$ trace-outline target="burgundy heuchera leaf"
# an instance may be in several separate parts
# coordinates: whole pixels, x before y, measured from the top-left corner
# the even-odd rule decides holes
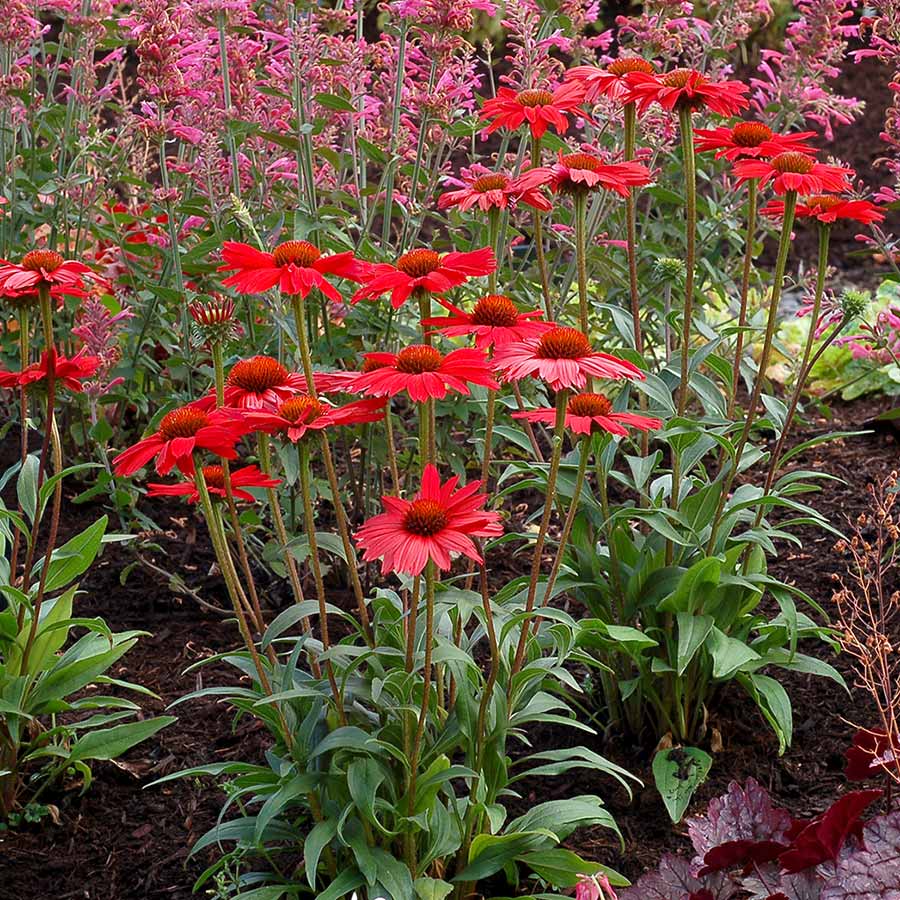
[[[746,867],[752,864],[762,864],[770,862],[789,848],[785,842],[740,840],[724,843],[706,853],[703,859],[704,866],[698,871],[698,877],[703,877],[713,872],[741,867]]]
[[[835,873],[824,886],[820,900],[900,900],[900,812],[895,812],[876,818],[867,824],[863,832],[862,845],[839,862]]]
[[[846,764],[845,775],[850,781],[863,781],[876,776],[896,766],[895,748],[900,744],[900,737],[895,736],[893,741],[886,732],[860,729],[854,736],[852,746],[845,751]]]
[[[849,793],[837,801],[822,814],[809,822],[799,821],[793,824],[787,837],[791,840],[791,848],[781,855],[780,860],[783,871],[790,873],[800,872],[827,860],[836,860],[845,841],[852,835],[861,835],[863,825],[860,817],[867,807],[882,795],[882,790],[869,790]]]

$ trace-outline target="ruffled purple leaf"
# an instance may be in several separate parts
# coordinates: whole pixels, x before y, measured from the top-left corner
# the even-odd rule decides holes
[[[834,874],[827,882],[822,890],[820,900],[900,900],[900,812],[894,812],[888,815],[874,819],[866,825],[863,834],[863,844],[859,849],[841,859]]]

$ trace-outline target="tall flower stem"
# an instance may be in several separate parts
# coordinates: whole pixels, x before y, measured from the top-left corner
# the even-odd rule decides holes
[[[626,238],[629,275],[629,288],[635,350],[639,355],[643,356],[643,342],[640,315],[640,301],[637,267],[636,228],[636,202],[634,188],[630,188],[626,200]],[[636,107],[633,102],[624,106],[624,158],[625,162],[634,160],[636,144]]]
[[[579,317],[580,329],[588,338],[590,337],[589,322],[586,257],[587,253],[586,225],[587,193],[580,189],[574,196],[574,209],[577,278],[579,299]]]
[[[550,296],[549,276],[544,251],[543,232],[541,214],[539,210],[533,209],[533,218],[534,240],[545,310],[548,322],[553,320],[552,304]],[[541,156],[541,139],[533,136],[532,143],[531,166],[536,167],[540,166]]]
[[[499,209],[495,207],[491,207],[488,212],[488,235],[489,245],[494,252],[495,257],[497,264],[493,271],[488,275],[489,294],[495,294],[498,292],[498,272],[501,261],[499,246],[499,238],[501,223],[501,213]]]
[[[587,465],[591,455],[591,435],[587,434],[581,441],[578,466],[573,494],[560,535],[556,554],[546,584],[544,596],[541,606],[544,607],[548,605],[565,556],[565,552],[580,506],[580,500],[586,474]],[[533,622],[532,633],[536,634],[541,620],[538,615]]]
[[[232,101],[229,64],[226,37],[226,12],[220,9],[217,13],[217,26],[223,93],[223,100],[226,116],[230,118],[232,107]],[[241,191],[239,165],[234,135],[230,127],[230,120],[225,123],[226,140],[231,163],[232,189],[234,195],[240,198]]]
[[[322,457],[326,470],[338,530],[342,543],[361,623],[368,640],[372,642],[372,629],[358,572],[356,566],[356,555],[350,537],[347,517],[341,497],[339,484],[329,441],[323,431],[321,438]],[[298,345],[300,351],[302,368],[307,384],[307,392],[310,397],[317,397],[309,343],[305,325],[304,298],[298,294],[291,297]]]
[[[553,437],[552,450],[547,479],[544,508],[534,548],[527,597],[524,611],[529,617],[534,611],[543,552],[554,507],[553,501],[562,452],[568,389],[563,389],[558,392],[556,399],[556,416]],[[530,629],[530,618],[526,617],[521,626],[520,636],[513,665],[510,672],[509,691],[513,690],[514,676],[521,670]]]
[[[792,424],[810,371],[814,362],[813,351],[816,340],[816,333],[826,283],[831,229],[830,224],[820,223],[819,228],[818,267],[809,330],[800,364],[798,368],[794,386],[785,416],[783,427],[775,448],[772,452],[765,485],[765,494],[771,490],[784,448],[787,436]],[[816,360],[826,347],[833,342],[844,323],[842,320],[838,328],[834,329],[816,355]],[[757,518],[757,525],[762,517],[762,507]]]
[[[731,396],[728,403],[727,418],[733,417],[739,385],[748,315],[749,288],[753,261],[753,247],[755,238],[758,200],[758,179],[752,179],[748,182],[747,225],[742,275],[738,326],[739,330],[736,338]]]
[[[736,476],[754,423],[770,356],[775,333],[785,273],[791,242],[791,237],[797,201],[797,191],[790,191],[785,194],[783,221],[770,297],[766,330],[758,367],[746,413],[744,426],[736,447],[733,461],[725,478],[716,514],[712,522],[710,536],[706,551],[711,554],[715,545],[722,516],[729,492]]]
[[[28,366],[30,359],[30,317],[29,310],[23,306],[19,311],[18,317],[19,333],[20,371],[24,371]],[[25,466],[28,454],[28,402],[27,389],[23,384],[19,389],[20,419],[20,470]],[[10,558],[10,575],[15,580],[18,570],[18,561],[22,536],[19,529],[15,529],[15,533]],[[16,508],[21,516],[22,510],[21,503]]]
[[[257,632],[261,635],[265,629],[265,623],[254,578],[247,551],[232,489],[229,460],[222,459],[223,484],[234,543],[236,547],[250,600],[250,609]],[[214,369],[214,377],[217,409],[224,407],[224,375],[223,352],[221,341],[212,341],[211,347]]]
[[[425,570],[425,596],[426,618],[424,641],[424,656],[422,676],[422,700],[409,763],[410,769],[407,812],[411,820],[415,812],[416,790],[418,770],[422,744],[430,703],[432,672],[432,657],[434,638],[434,618],[436,573],[434,563],[429,558]],[[407,861],[413,878],[417,876],[416,834],[411,829],[405,836]]]
[[[275,533],[281,548],[283,561],[288,574],[294,601],[297,605],[305,601],[296,560],[289,548],[289,538],[283,516],[280,502],[276,489],[271,487],[266,489],[268,502],[272,517]],[[272,479],[271,454],[269,436],[262,432],[258,432],[258,454],[260,470],[267,478]],[[316,678],[321,677],[321,669],[314,655],[311,651],[309,657],[311,669]],[[301,619],[301,625],[306,636],[313,634],[310,619],[304,615]]]
[[[309,452],[307,445],[301,440],[298,444],[300,478],[305,528],[308,544],[310,564],[313,573],[319,609],[320,629],[323,650],[327,652],[331,647],[325,591],[316,536],[315,519],[312,501]],[[347,724],[341,696],[331,661],[327,660],[325,664],[325,671],[332,691],[337,712],[341,724]]]
[[[195,459],[195,482],[215,554],[219,563],[241,634],[251,658],[262,688],[267,695],[272,695],[271,684],[251,633],[244,606],[246,602],[232,558],[227,544],[221,519],[211,499],[203,473],[203,468],[200,459]]]
[[[636,205],[635,188],[629,187],[626,199],[626,245],[629,276],[629,292],[635,352],[643,359],[643,338],[640,311],[640,297],[637,266]],[[624,159],[627,163],[635,159],[637,123],[636,106],[633,102],[624,105]],[[641,435],[641,455],[645,457],[649,451],[649,433],[645,430]],[[648,405],[647,397],[641,392],[639,399],[641,411],[646,410]]]
[[[696,184],[696,164],[692,124],[692,114],[690,109],[681,109],[679,113],[679,120],[685,184],[686,244],[685,296],[684,300],[681,345],[681,374],[677,406],[678,415],[683,416],[687,404],[689,371],[689,354],[692,323],[695,268],[697,209]],[[677,496],[672,504],[677,509]]]

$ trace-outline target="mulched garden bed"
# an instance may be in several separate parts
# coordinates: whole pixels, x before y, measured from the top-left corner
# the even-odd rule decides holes
[[[167,773],[206,762],[259,758],[267,740],[254,724],[242,722],[234,732],[228,708],[210,698],[178,707],[179,720],[114,764],[98,764],[94,786],[83,798],[74,789],[58,798],[62,827],[49,822],[0,837],[0,900],[88,898],[92,900],[188,900],[193,880],[214,858],[211,850],[188,860],[189,845],[213,824],[223,797],[214,784],[190,778],[146,791],[143,785]],[[753,776],[771,790],[776,800],[797,815],[811,815],[843,788],[842,754],[854,729],[844,719],[865,715],[864,697],[844,694],[830,682],[796,674],[787,678],[796,716],[794,746],[780,759],[772,732],[739,689],[725,692],[710,721],[721,732],[723,748],[716,756],[711,778],[695,798],[696,809],[724,790],[730,780]],[[114,675],[146,685],[161,697],[147,704],[147,713],[158,714],[173,700],[203,685],[225,683],[230,675],[224,666],[212,665],[185,675],[190,664],[237,645],[236,626],[202,609],[191,599],[173,593],[166,578],[135,568],[122,585],[119,574],[134,557],[127,548],[111,544],[82,583],[81,616],[103,615],[113,629],[141,629],[151,632],[117,665]],[[626,840],[624,854],[607,830],[586,828],[569,843],[586,857],[607,863],[633,878],[655,864],[662,852],[688,846],[669,822],[648,770],[653,747],[627,746],[616,738],[596,737],[590,745],[641,777],[646,787],[636,790],[633,802],[611,781],[582,776],[542,780],[540,798],[526,794],[522,802],[594,792],[606,797]],[[844,481],[827,483],[810,501],[839,528],[866,508],[866,485],[898,466],[898,442],[894,430],[878,428],[870,433],[817,447],[797,460],[797,464],[835,474]],[[153,538],[163,550],[144,553],[159,568],[182,576],[209,603],[222,600],[204,533],[180,507],[147,506],[166,532]],[[774,574],[793,581],[829,609],[834,576],[845,563],[832,552],[833,537],[807,528],[802,549],[787,547],[772,568]],[[861,429],[891,403],[883,400],[833,408],[834,419],[813,418],[797,431],[797,441],[825,431]],[[573,740],[568,734],[534,733],[535,750]],[[85,525],[99,511],[74,506]],[[850,680],[845,660],[833,660]],[[826,652],[824,648],[806,647],[807,652]]]

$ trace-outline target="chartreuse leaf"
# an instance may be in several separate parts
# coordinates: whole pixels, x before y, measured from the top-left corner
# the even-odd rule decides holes
[[[444,881],[428,877],[419,877],[413,884],[418,900],[445,900],[453,890],[453,886]]]
[[[578,884],[581,876],[602,873],[608,876],[611,884],[616,887],[628,885],[628,880],[597,863],[585,860],[573,851],[563,848],[552,848],[531,852],[520,857],[519,861],[528,867],[540,877],[556,888],[570,888]]]
[[[107,523],[107,517],[103,516],[83,531],[55,550],[51,558],[45,587],[45,591],[55,591],[67,585],[86,571],[94,561],[100,548]],[[33,567],[32,577],[36,579],[44,564],[44,559],[40,559]]]
[[[702,750],[692,747],[683,747],[659,751],[654,758],[652,769],[656,785],[672,821],[676,823],[681,820],[696,789],[705,781],[712,764],[712,758]]]
[[[108,760],[116,758],[135,745],[147,739],[176,720],[174,716],[162,716],[156,718],[123,724],[106,729],[91,731],[78,738],[72,745],[69,757],[70,761],[83,760]]]
[[[468,864],[463,870],[456,875],[453,881],[474,882],[494,874],[523,854],[536,850],[549,843],[556,843],[557,837],[553,832],[539,831],[513,832],[500,835],[482,834],[475,837],[470,846]]]
[[[752,673],[753,674],[737,676],[757,704],[763,715],[773,728],[779,741],[779,756],[791,745],[793,724],[791,701],[783,686],[776,680],[768,676]]]

